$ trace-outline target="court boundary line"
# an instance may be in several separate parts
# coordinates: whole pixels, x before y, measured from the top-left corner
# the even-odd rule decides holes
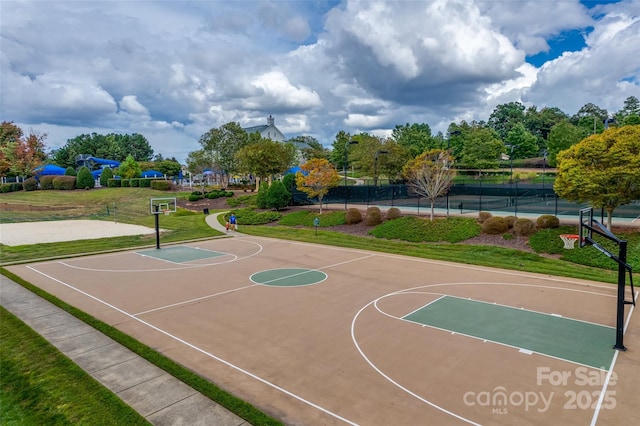
[[[563,291],[576,292],[597,296],[601,296],[615,298],[616,296],[592,291],[569,288],[563,288],[553,287],[549,285],[541,285],[509,283],[483,282],[456,282],[454,283],[444,283],[432,284],[410,288],[390,293],[379,297],[365,304],[354,316],[351,323],[351,334],[352,342],[361,356],[370,367],[384,378],[395,386],[417,399],[442,412],[450,415],[461,420],[474,425],[480,425],[470,420],[465,418],[424,398],[398,383],[379,368],[369,359],[361,348],[355,335],[355,323],[362,312],[370,306],[373,306],[381,314],[400,321],[404,321],[425,327],[429,326],[409,321],[403,319],[392,315],[378,308],[377,303],[381,299],[392,296],[415,293],[440,294],[444,297],[444,294],[421,291],[418,290],[432,287],[445,286],[478,285],[501,285],[538,288],[544,288]],[[582,364],[547,355],[535,353],[541,356],[559,360],[573,364],[582,365]],[[608,289],[612,289],[612,287],[600,286],[594,286],[589,283],[574,283],[571,284]],[[583,367],[598,371],[607,371],[587,365]],[[614,365],[611,365],[607,372],[609,377],[613,372]],[[497,342],[494,343],[517,349],[523,349]],[[468,336],[474,339],[489,341],[472,336]],[[616,352],[613,359],[617,358]],[[453,333],[456,334],[465,335],[462,333]]]
[[[552,316],[563,319],[602,327],[608,328],[615,329],[616,327],[592,322],[573,318],[558,314],[542,312],[529,309],[525,308],[518,308],[511,306],[499,303],[493,302],[488,302],[480,300],[449,295],[445,295],[445,297],[450,297],[459,299],[464,300],[468,300],[480,303],[491,305],[498,306],[510,309],[519,310],[548,316]]]
[[[607,389],[620,351],[615,349],[615,353],[608,373],[606,377],[596,405],[590,426],[595,426],[597,423],[604,398],[606,395]],[[627,329],[630,323],[631,317],[636,305],[632,305],[628,314],[625,325],[623,329],[623,335],[626,334]],[[637,302],[639,294],[636,294],[635,299]]]
[[[239,367],[232,363],[202,349],[197,346],[166,331],[148,322],[136,317],[117,307],[92,295],[36,269],[27,264],[27,268],[70,289],[86,296],[138,322],[182,344],[223,364],[239,372],[289,396],[298,401],[308,405],[328,415],[353,426],[358,426],[358,424],[347,419],[319,405],[305,399],[297,395],[246,370]]]

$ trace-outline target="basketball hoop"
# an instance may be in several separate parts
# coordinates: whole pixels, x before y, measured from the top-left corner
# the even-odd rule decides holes
[[[170,212],[172,211],[168,210],[163,210],[164,215],[166,216],[170,215]]]
[[[564,248],[567,249],[574,249],[575,245],[575,242],[579,239],[579,235],[571,234],[561,234],[560,237],[564,243]]]

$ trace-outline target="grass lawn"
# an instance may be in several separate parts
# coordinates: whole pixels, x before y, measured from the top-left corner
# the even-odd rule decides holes
[[[29,425],[76,424],[99,425],[145,425],[150,424],[135,411],[65,356],[38,334],[5,309],[0,306],[0,420],[2,424]]]

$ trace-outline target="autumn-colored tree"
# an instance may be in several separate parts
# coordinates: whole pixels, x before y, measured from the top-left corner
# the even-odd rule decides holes
[[[296,183],[297,189],[304,192],[311,198],[318,197],[320,209],[320,214],[322,214],[322,199],[328,192],[330,188],[338,186],[340,180],[340,176],[334,166],[325,159],[313,158],[301,166],[302,171],[296,172]]]
[[[583,202],[589,202],[593,208],[604,208],[607,212],[607,228],[611,228],[612,214],[617,207],[640,197],[640,124],[609,129],[600,134],[590,136],[558,154],[557,177],[554,184],[554,191],[561,197],[570,201]]]
[[[41,165],[46,157],[44,140],[47,138],[47,133],[39,135],[32,132],[25,138],[22,130],[12,122],[3,122],[0,126],[0,176],[10,175],[26,177],[33,175],[34,169]]]
[[[433,220],[434,216],[434,205],[437,198],[447,193],[453,181],[455,175],[455,171],[451,166],[454,159],[445,151],[437,149],[426,152],[420,155],[406,164],[403,170],[404,175],[408,180],[408,188],[414,193],[429,200],[431,205],[431,210],[430,219]]]

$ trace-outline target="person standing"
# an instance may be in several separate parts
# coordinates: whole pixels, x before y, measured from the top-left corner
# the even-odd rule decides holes
[[[232,213],[229,219],[230,230],[235,231],[237,222],[237,218],[236,218],[235,214]]]

